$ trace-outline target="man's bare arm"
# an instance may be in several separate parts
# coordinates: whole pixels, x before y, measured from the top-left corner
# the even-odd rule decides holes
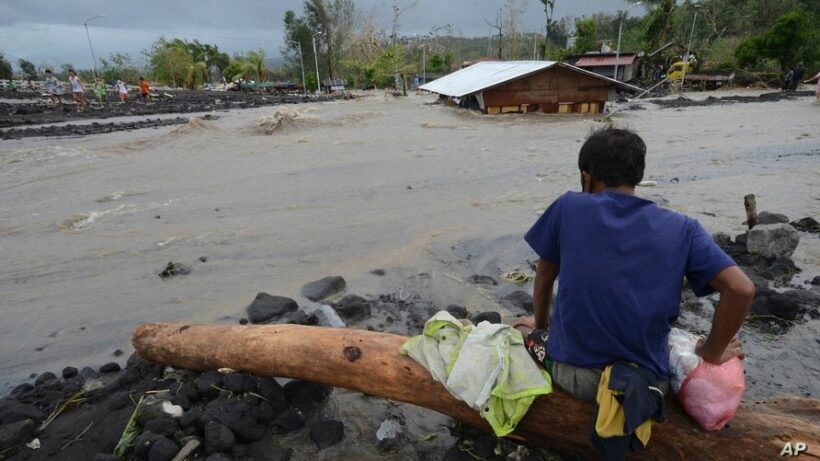
[[[755,287],[749,278],[735,265],[722,271],[710,282],[710,286],[720,293],[720,299],[713,318],[711,331],[705,341],[699,343],[695,352],[708,362],[720,364],[736,356],[743,357],[739,341],[734,338],[742,325],[751,306],[755,292]]]
[[[554,283],[558,276],[559,270],[558,265],[552,262],[541,259],[539,259],[536,269],[536,274],[534,282],[534,310],[535,328],[540,329],[548,329],[550,314],[550,307],[553,294],[553,289]]]

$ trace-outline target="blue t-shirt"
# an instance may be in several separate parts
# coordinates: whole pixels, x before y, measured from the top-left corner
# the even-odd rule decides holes
[[[582,367],[602,367],[619,360],[630,361],[653,371],[662,379],[669,379],[668,336],[670,325],[678,316],[684,275],[697,296],[703,296],[712,292],[709,282],[721,271],[735,263],[713,240],[697,221],[636,196],[609,191],[594,194],[567,192],[554,202],[527,233],[524,239],[541,258],[559,265],[559,285],[550,322],[548,353],[552,360]]]

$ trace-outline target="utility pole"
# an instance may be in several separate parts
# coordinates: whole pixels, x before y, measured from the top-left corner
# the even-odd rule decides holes
[[[86,19],[83,24],[86,32],[90,50],[93,64],[92,70],[94,77],[94,85],[96,85],[97,76],[96,59],[94,53],[92,44],[88,28],[88,22],[105,17],[105,13]]]
[[[616,56],[614,74],[613,78],[617,81],[619,80],[618,73],[619,62],[621,41],[623,22],[630,9],[639,5],[643,2],[639,1],[629,8],[622,14],[619,26],[618,41],[616,51]]]
[[[317,88],[316,93],[318,96],[321,92],[321,82],[319,73],[318,62],[318,57],[316,45],[316,36],[322,35],[323,31],[318,31],[312,35],[313,50],[314,54],[317,83]]]
[[[303,92],[307,95],[307,91],[306,87],[304,67],[302,50],[301,43],[296,41],[288,40],[288,42],[297,45],[300,59],[300,63],[302,79],[303,88]],[[315,47],[314,52],[315,54]]]
[[[423,61],[423,66],[422,84],[426,84],[426,44],[422,44],[421,47],[422,47]]]
[[[537,60],[537,33],[533,33],[533,60]]]
[[[682,70],[682,74],[680,86],[680,91],[683,92],[684,83],[689,64],[689,60],[690,52],[694,34],[697,16],[701,4],[695,4],[695,11],[692,28],[690,34],[690,38],[687,46],[686,53],[684,57],[684,65]]]

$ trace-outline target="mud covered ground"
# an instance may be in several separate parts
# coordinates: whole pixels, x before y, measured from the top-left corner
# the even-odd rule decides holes
[[[328,100],[333,99],[327,96],[281,95],[239,92],[176,90],[155,92],[150,102],[138,101],[133,93],[130,100],[124,103],[115,99],[113,93],[109,93],[109,102],[103,104],[90,96],[91,107],[79,112],[73,100],[66,95],[63,107],[52,103],[39,92],[0,90],[0,137],[7,139],[37,136],[79,136],[184,123],[189,119],[180,117],[146,118],[141,117],[170,114],[205,113],[210,112],[288,104],[295,104]],[[103,119],[130,117],[129,121],[98,122]]]

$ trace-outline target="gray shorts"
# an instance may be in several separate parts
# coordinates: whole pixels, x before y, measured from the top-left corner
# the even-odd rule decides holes
[[[597,392],[602,370],[593,368],[584,368],[560,362],[553,362],[552,371],[552,375],[553,383],[570,394],[577,399],[592,402],[596,402]],[[658,381],[658,387],[664,395],[668,395],[670,389],[668,381]]]

